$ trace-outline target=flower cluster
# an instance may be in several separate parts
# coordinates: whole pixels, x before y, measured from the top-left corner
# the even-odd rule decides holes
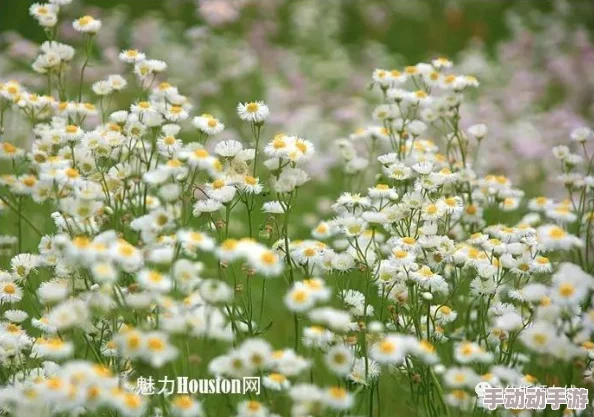
[[[594,134],[587,126],[572,131],[568,143],[553,148],[567,196],[562,201],[544,197],[529,198],[505,176],[485,173],[473,164],[482,144],[489,141],[489,129],[482,122],[463,129],[461,107],[469,91],[480,87],[476,77],[455,72],[452,62],[444,58],[399,69],[375,69],[370,84],[382,101],[371,113],[375,124],[333,142],[342,169],[335,179],[334,202],[322,208],[308,234],[302,235],[300,207],[319,201],[309,164],[317,151],[313,143],[295,133],[271,133],[268,124],[273,111],[261,100],[237,103],[236,116],[250,139],[218,137],[232,120],[197,111],[182,89],[164,79],[167,64],[133,48],[117,54],[124,71],[91,84],[92,96],[82,101],[86,70],[101,21],[85,15],[71,24],[84,40],[84,59],[74,93],[65,81],[75,50],[57,41],[59,31],[49,30],[32,70],[47,77],[46,95],[36,94],[16,81],[0,82],[0,133],[5,113],[20,114],[30,121],[31,145],[26,147],[1,138],[0,161],[10,172],[0,177],[0,214],[14,221],[18,236],[2,236],[0,254],[10,260],[0,272],[0,410],[10,416],[98,415],[195,417],[222,412],[239,417],[350,415],[384,416],[398,405],[430,417],[483,413],[473,388],[482,380],[496,386],[573,385],[591,381],[594,355],[593,259],[594,157],[588,150]],[[144,395],[136,380],[165,377],[261,377],[262,396],[211,398],[189,395]],[[46,29],[54,27],[66,0],[31,6],[31,13]],[[118,109],[111,98],[123,91],[133,99]],[[42,207],[50,207],[51,215],[41,221]]]

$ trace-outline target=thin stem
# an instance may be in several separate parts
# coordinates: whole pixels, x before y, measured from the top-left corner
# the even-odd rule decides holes
[[[260,138],[261,125],[252,124],[252,132],[254,136],[255,140],[255,152],[253,166],[253,177],[257,177],[258,155],[259,142]]]
[[[19,214],[17,223],[18,241],[18,252],[22,254],[22,245],[23,241],[22,236],[22,216],[20,215]],[[18,214],[22,213],[22,206],[23,198],[21,195],[18,199]]]
[[[19,216],[22,220],[30,226],[32,230],[34,230],[41,238],[44,234],[36,227],[34,223],[23,214],[21,213],[19,209],[13,206],[7,199],[0,195],[0,200]]]
[[[261,294],[260,307],[258,322],[258,330],[260,330],[261,326],[262,319],[264,306],[265,293],[266,289],[266,279],[263,279],[262,282]]]
[[[294,332],[294,349],[297,354],[299,347],[299,327],[298,318],[296,313],[293,314]]]
[[[90,55],[92,47],[92,35],[89,35],[86,41],[85,50],[85,60],[82,67],[80,76],[79,87],[78,102],[81,102],[82,96],[82,92],[84,76],[84,73],[90,59]]]

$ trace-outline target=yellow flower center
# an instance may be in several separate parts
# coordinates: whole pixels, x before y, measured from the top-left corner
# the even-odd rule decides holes
[[[330,387],[329,392],[330,396],[337,399],[343,399],[347,397],[347,392],[344,388],[340,387]]]
[[[194,151],[194,155],[198,158],[205,158],[209,156],[209,152],[204,149],[200,148],[201,149],[197,149]]]
[[[328,228],[329,227],[325,224],[321,224],[317,226],[316,231],[320,233],[324,233],[327,232]]]
[[[101,392],[101,390],[99,387],[95,386],[90,386],[87,391],[87,395],[90,400],[93,400],[98,398]]]
[[[559,287],[558,291],[561,296],[567,298],[572,296],[575,292],[575,288],[572,284],[568,283],[562,283]]]
[[[62,388],[63,386],[63,380],[57,377],[51,377],[53,378],[49,378],[46,382],[47,387],[51,390],[58,390]]]
[[[469,343],[464,343],[461,348],[461,354],[465,356],[470,356],[474,351],[474,350],[473,346]]]
[[[139,348],[141,343],[140,337],[138,335],[134,334],[135,335],[130,335],[127,340],[127,347],[132,350],[135,350]]]
[[[65,175],[71,179],[74,179],[79,177],[79,173],[76,169],[72,168],[69,168],[65,170]]]
[[[225,186],[225,182],[219,178],[212,183],[212,187],[215,189],[219,189]]]
[[[553,238],[554,239],[561,239],[566,236],[566,232],[561,228],[557,226],[552,227],[549,232],[549,237]]]
[[[183,409],[188,409],[192,407],[194,403],[194,402],[190,396],[186,395],[181,395],[183,396],[176,397],[174,401],[173,402],[176,407]]]
[[[167,166],[174,168],[177,168],[182,166],[182,162],[177,159],[172,159],[167,162]]]
[[[13,334],[20,333],[21,330],[20,327],[14,324],[11,323],[6,326],[7,333],[8,332]]]
[[[191,232],[190,235],[190,239],[195,242],[202,242],[204,239],[204,235],[198,232]]]
[[[454,380],[458,383],[462,383],[465,382],[466,378],[464,374],[457,374],[454,376]]]
[[[455,198],[451,197],[449,198],[447,198],[443,201],[450,207],[455,207],[457,204],[457,200]]]
[[[221,248],[225,250],[233,250],[237,247],[238,243],[237,240],[233,239],[228,239],[221,243]]]
[[[142,402],[139,395],[131,393],[128,393],[124,394],[124,402],[127,407],[133,409],[137,409],[141,406]]]
[[[533,336],[533,338],[534,342],[539,345],[543,345],[547,343],[548,342],[548,338],[547,335],[540,333],[538,333]]]
[[[305,279],[303,282],[308,288],[316,290],[322,289],[324,286],[323,282],[321,280],[317,279]]]
[[[4,292],[9,295],[12,295],[16,293],[16,286],[13,284],[12,284],[8,283],[10,284],[5,284],[4,288]]]
[[[306,257],[311,257],[317,254],[316,250],[314,248],[306,248],[303,253]]]
[[[126,243],[126,244],[121,245],[118,252],[123,256],[128,257],[132,256],[135,252],[135,248],[131,245]]]
[[[272,145],[275,149],[281,149],[286,147],[286,143],[283,139],[277,138],[278,139],[274,139]]]
[[[78,248],[81,249],[87,248],[90,246],[91,242],[89,238],[84,236],[78,236],[72,239],[72,244]]]
[[[428,353],[432,353],[435,352],[435,348],[433,344],[426,340],[422,340],[420,343],[420,346],[422,350]]]
[[[286,381],[286,377],[284,375],[277,373],[271,373],[268,377],[275,382],[280,383],[284,383],[282,382]]]
[[[84,16],[78,19],[78,22],[80,26],[86,26],[90,24],[94,19],[93,17],[86,15],[88,16]]]
[[[307,300],[307,292],[304,290],[298,290],[293,293],[292,298],[295,301],[299,303],[301,303]]]
[[[17,149],[15,146],[10,143],[6,142],[5,141],[2,145],[4,152],[10,154],[16,153]]]
[[[476,214],[477,213],[477,209],[476,206],[472,205],[468,205],[465,210],[467,214],[472,215]]]
[[[386,354],[390,354],[393,353],[396,349],[396,347],[394,343],[388,340],[385,340],[379,343],[379,349],[382,353]]]
[[[163,275],[156,271],[150,271],[148,274],[148,280],[154,283],[158,283],[162,281],[163,279]]]
[[[247,403],[247,408],[251,411],[257,412],[258,411],[261,409],[261,405],[259,402],[255,401],[252,400]]]
[[[256,103],[252,103],[254,102],[250,103],[246,106],[246,111],[250,113],[254,113],[258,111],[259,109],[259,105]]]
[[[261,260],[264,264],[271,265],[275,264],[277,263],[277,259],[275,254],[271,251],[265,251],[261,256]]]
[[[303,153],[305,153],[307,150],[307,145],[302,141],[297,141],[295,144],[296,147]]]
[[[163,351],[165,348],[165,344],[161,339],[157,338],[150,338],[147,344],[150,350],[155,351]]]
[[[64,342],[61,339],[57,338],[52,338],[47,341],[46,345],[52,349],[59,349],[63,347],[64,346]]]
[[[454,390],[453,392],[452,390],[452,394],[456,399],[460,400],[464,400],[465,399],[467,395],[466,392],[465,392],[461,390]]]
[[[401,250],[397,250],[393,252],[394,256],[399,259],[404,259],[408,256],[408,252]]]

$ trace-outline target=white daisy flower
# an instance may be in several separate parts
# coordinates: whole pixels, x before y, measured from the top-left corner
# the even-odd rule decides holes
[[[220,142],[216,145],[215,149],[215,153],[224,158],[233,158],[241,152],[244,146],[239,142],[234,140],[227,140]]]
[[[128,49],[120,52],[119,57],[119,59],[127,63],[134,63],[143,61],[146,59],[146,55],[143,53],[135,49]]]
[[[250,122],[258,124],[264,122],[268,117],[270,113],[268,106],[261,101],[254,101],[256,102],[242,103],[237,104],[237,112],[241,120]]]
[[[91,16],[86,15],[82,17],[73,21],[72,25],[75,30],[79,32],[86,33],[93,35],[97,33],[100,29],[102,24],[100,20],[98,20]]]

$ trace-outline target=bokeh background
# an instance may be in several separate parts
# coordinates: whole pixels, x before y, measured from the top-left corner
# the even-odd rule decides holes
[[[300,45],[298,34],[300,24],[311,25],[314,31],[324,30],[323,23],[337,17],[339,21],[335,39],[350,50],[355,58],[362,45],[372,42],[381,43],[390,52],[413,61],[425,59],[428,53],[454,55],[467,46],[472,39],[481,39],[491,47],[510,35],[510,29],[506,22],[506,16],[511,10],[525,16],[535,12],[550,12],[562,2],[553,0],[312,0],[78,0],[78,9],[87,11],[91,8],[101,13],[117,11],[125,15],[128,22],[140,19],[157,18],[165,25],[174,26],[182,31],[196,26],[209,26],[219,33],[245,35],[258,23],[277,27],[274,39],[278,44],[291,48]],[[45,38],[42,29],[37,25],[33,25],[28,14],[28,7],[35,2],[31,0],[1,0],[0,5],[0,28],[3,32],[14,31],[31,40],[40,41]],[[575,21],[594,28],[594,3],[589,0],[569,0],[566,7],[575,8]],[[130,24],[118,28],[117,36],[122,40],[132,37]],[[308,14],[309,9],[317,9],[319,18],[312,22],[297,22]]]

